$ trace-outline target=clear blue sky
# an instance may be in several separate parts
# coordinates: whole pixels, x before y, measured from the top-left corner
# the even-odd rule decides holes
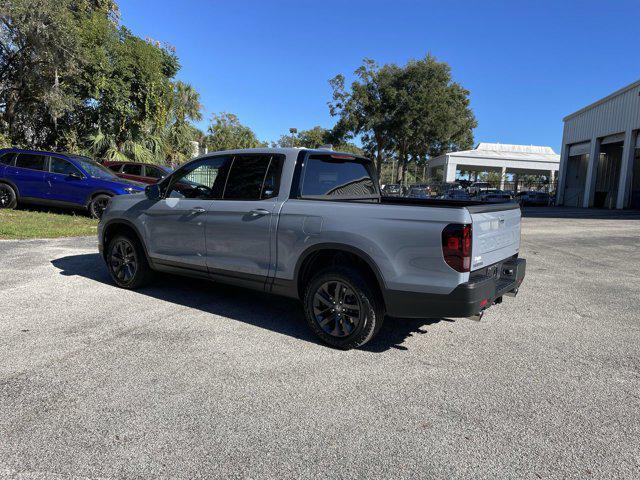
[[[346,73],[348,80],[365,56],[383,63],[399,63],[431,53],[451,65],[454,79],[470,90],[473,109],[479,123],[474,141],[548,145],[559,151],[562,134],[562,117],[640,78],[640,5],[639,1],[474,2],[452,1],[429,2],[407,1],[317,1],[119,0],[123,23],[138,35],[174,44],[182,65],[179,78],[193,85],[200,92],[207,121],[213,112],[234,112],[264,140],[275,140],[290,127],[304,129],[319,125],[329,127],[334,124],[326,105],[331,93],[327,81],[337,73]]]

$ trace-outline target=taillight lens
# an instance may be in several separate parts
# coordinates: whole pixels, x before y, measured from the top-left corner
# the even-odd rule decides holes
[[[471,225],[465,224],[449,224],[444,229],[442,233],[442,248],[445,261],[450,267],[459,272],[469,272],[471,264],[472,230]]]

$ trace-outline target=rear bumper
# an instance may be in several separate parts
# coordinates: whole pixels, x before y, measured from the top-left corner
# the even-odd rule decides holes
[[[526,259],[514,259],[497,264],[495,272],[485,276],[475,278],[455,288],[451,293],[444,295],[387,290],[384,296],[388,314],[393,317],[414,318],[465,317],[474,317],[492,305],[505,294],[516,294],[524,278],[526,269]]]

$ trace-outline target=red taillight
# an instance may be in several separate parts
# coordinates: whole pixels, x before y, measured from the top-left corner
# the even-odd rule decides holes
[[[444,229],[442,233],[442,245],[443,255],[446,263],[455,270],[459,272],[469,272],[471,263],[472,232],[471,225],[457,224],[449,224]]]

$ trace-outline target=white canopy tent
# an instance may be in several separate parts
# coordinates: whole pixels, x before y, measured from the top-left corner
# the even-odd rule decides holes
[[[559,168],[560,156],[554,152],[551,147],[541,146],[514,145],[495,143],[480,143],[475,149],[448,153],[429,159],[427,163],[427,170],[429,178],[435,169],[443,169],[442,179],[447,182],[455,182],[457,170],[473,172],[483,172],[496,171],[501,173],[503,183],[507,174],[548,175],[552,183]]]

